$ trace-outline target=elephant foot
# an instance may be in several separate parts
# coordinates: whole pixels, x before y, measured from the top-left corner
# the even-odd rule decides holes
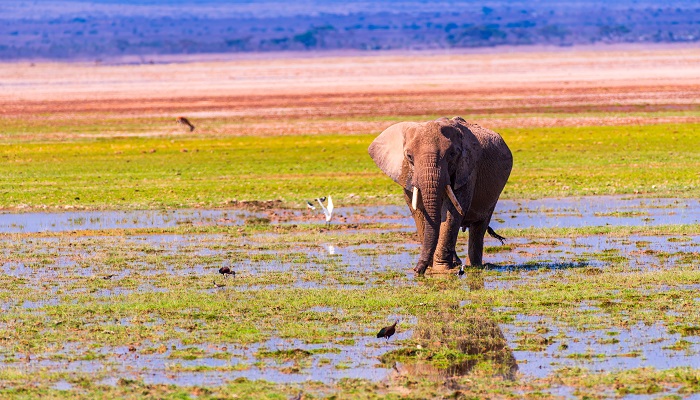
[[[433,263],[433,265],[427,271],[427,273],[432,274],[451,274],[454,269],[454,267],[449,263]]]
[[[449,269],[457,268],[462,265],[462,261],[454,250],[438,250],[433,258],[431,268],[436,270]]]
[[[426,271],[426,275],[452,275],[456,274],[457,269],[444,269],[438,270],[430,268]]]
[[[431,266],[428,270],[428,273],[433,274],[451,274],[456,272],[462,264],[461,260],[457,256],[454,252],[452,259],[448,261],[442,260],[435,260]]]
[[[428,263],[426,262],[420,262],[419,260],[419,262],[413,270],[419,275],[424,275],[428,267]]]
[[[434,260],[431,264],[427,263],[423,263],[419,262],[414,269],[414,273],[415,272],[421,275],[425,274],[426,272],[430,274],[450,274],[455,272],[462,264],[461,259],[457,256],[456,252],[452,252],[451,256],[448,261],[444,260]]]

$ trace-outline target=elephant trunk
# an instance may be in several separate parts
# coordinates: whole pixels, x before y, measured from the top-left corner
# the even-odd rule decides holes
[[[417,265],[413,270],[422,275],[428,267],[432,264],[433,258],[438,242],[442,215],[442,203],[445,196],[445,188],[448,183],[448,177],[437,164],[435,160],[427,164],[429,165],[416,169],[421,172],[423,176],[417,177],[420,199],[421,197],[425,219],[424,236],[422,239],[421,253]]]

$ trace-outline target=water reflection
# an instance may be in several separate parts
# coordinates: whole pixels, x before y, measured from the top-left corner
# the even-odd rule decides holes
[[[381,360],[386,364],[393,364],[398,376],[408,375],[413,378],[443,381],[471,373],[476,366],[488,364],[494,373],[507,379],[515,379],[518,369],[518,365],[512,351],[500,327],[490,314],[454,305],[429,312],[419,320],[413,334],[413,342],[418,343],[413,347],[404,348],[385,354]],[[475,274],[468,280],[475,283],[475,288],[483,287],[483,280],[479,274]]]

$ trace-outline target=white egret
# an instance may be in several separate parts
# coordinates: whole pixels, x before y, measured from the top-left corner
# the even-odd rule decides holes
[[[323,205],[321,198],[316,199],[321,207],[326,219],[326,222],[329,226],[331,220],[334,207],[332,199],[330,195],[328,197],[327,207]],[[325,200],[325,196],[323,199]]]

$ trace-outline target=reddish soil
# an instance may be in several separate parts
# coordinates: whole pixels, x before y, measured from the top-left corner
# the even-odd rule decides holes
[[[655,48],[643,50],[604,50],[443,55],[429,54],[382,55],[317,58],[267,59],[146,65],[28,64],[3,64],[0,75],[4,89],[0,97],[0,118],[91,124],[107,117],[144,119],[185,115],[195,123],[205,121],[198,133],[217,135],[262,135],[312,133],[366,133],[379,131],[402,116],[465,115],[493,127],[572,125],[606,125],[669,122],[697,122],[700,109],[700,49],[678,48]],[[175,134],[177,130],[154,127],[151,131],[133,133],[139,135]]]

